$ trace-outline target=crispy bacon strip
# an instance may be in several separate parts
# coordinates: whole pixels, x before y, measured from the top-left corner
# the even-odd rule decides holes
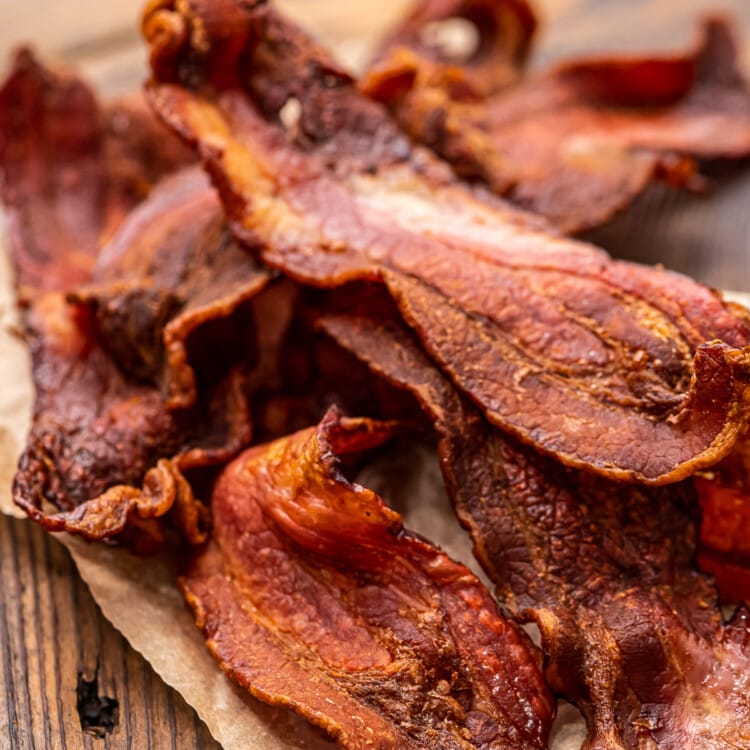
[[[662,488],[636,488],[565,468],[500,434],[452,389],[399,324],[354,314],[323,314],[318,325],[387,380],[410,391],[432,419],[441,438],[439,449],[446,483],[461,522],[471,531],[477,556],[516,619],[537,622],[547,658],[545,674],[551,687],[581,708],[589,727],[587,747],[603,750],[652,746],[665,749],[747,747],[749,722],[750,626],[746,610],[740,610],[729,624],[722,623],[712,582],[694,570],[699,505],[689,482]]]
[[[270,265],[307,284],[331,287],[356,279],[379,280],[388,287],[408,324],[418,332],[428,352],[494,423],[570,465],[590,468],[609,476],[658,484],[677,480],[726,456],[748,420],[750,321],[745,313],[689,279],[657,269],[613,261],[595,247],[559,238],[538,221],[485,194],[467,189],[425,151],[411,146],[379,106],[359,96],[352,81],[326,53],[264,3],[196,0],[180,3],[159,2],[146,12],[143,29],[152,43],[150,101],[169,125],[198,149],[220,191],[234,234]],[[290,99],[299,103],[299,121],[281,126],[281,111]]]
[[[128,527],[168,512],[191,541],[201,541],[203,532],[197,525],[204,512],[196,505],[181,473],[185,470],[226,461],[249,440],[249,417],[241,370],[233,369],[209,389],[191,410],[170,411],[158,387],[128,376],[116,364],[100,342],[89,306],[67,300],[59,293],[48,293],[30,308],[26,317],[26,333],[32,353],[32,369],[36,393],[33,423],[27,446],[20,460],[13,488],[14,501],[49,531],[70,531],[96,540],[121,535]],[[133,542],[144,553],[162,538],[159,525],[150,524]],[[64,512],[47,514],[45,501]]]
[[[144,204],[130,211],[161,175],[182,165],[189,153],[138,104],[128,101],[102,111],[88,87],[76,78],[45,70],[24,52],[0,94],[0,151],[5,197],[11,220],[11,247],[20,295],[25,301],[24,322],[31,352],[36,397],[32,430],[15,479],[13,493],[16,503],[50,531],[66,530],[95,540],[115,536],[145,551],[161,538],[161,525],[152,519],[168,514],[192,542],[204,540],[203,514],[181,472],[227,460],[249,440],[249,420],[243,368],[252,356],[252,318],[244,304],[264,287],[270,277],[230,239],[217,197],[200,170],[194,168],[175,176],[153,191]],[[245,340],[247,347],[232,343],[230,358],[224,355],[226,338]],[[100,255],[101,244],[116,225],[120,226]],[[46,502],[61,512],[49,514]]]
[[[11,72],[0,91],[0,165],[3,175],[2,193],[19,290],[22,295],[51,290],[68,290],[89,278],[100,243],[161,176],[192,160],[190,152],[148,113],[142,100],[131,98],[101,108],[89,86],[69,72],[46,69],[39,64],[28,49],[20,51]]]
[[[332,409],[318,426],[246,451],[223,471],[212,496],[213,532],[209,546],[195,557],[181,583],[209,647],[228,675],[262,701],[291,707],[348,748],[506,748],[516,750],[546,747],[554,706],[525,635],[499,614],[496,604],[474,575],[425,540],[404,530],[400,518],[374,492],[345,480],[338,458],[379,445],[394,431],[387,423],[343,419]]]
[[[471,91],[471,66],[462,79],[461,70],[434,60],[412,41],[419,36],[410,17],[405,23],[411,35],[395,34],[403,43],[390,45],[388,54],[378,59],[361,85],[366,94],[388,104],[408,133],[449,161],[463,177],[480,181],[520,206],[546,216],[566,234],[601,225],[626,206],[655,178],[677,185],[701,185],[695,177],[695,159],[738,158],[750,155],[750,91],[737,66],[735,44],[726,20],[718,18],[705,22],[701,43],[686,53],[669,57],[615,57],[573,60],[510,87],[498,89],[487,98],[485,90]]]

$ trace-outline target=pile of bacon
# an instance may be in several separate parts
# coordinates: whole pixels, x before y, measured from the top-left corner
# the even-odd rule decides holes
[[[180,583],[208,645],[230,677],[264,702],[287,705],[347,748],[546,748],[559,695],[580,708],[588,727],[587,748],[750,748],[750,314],[720,294],[670,271],[616,260],[564,233],[600,225],[654,179],[693,187],[704,159],[750,155],[750,93],[737,68],[727,24],[705,24],[701,45],[686,55],[579,60],[540,74],[523,73],[536,19],[524,0],[422,0],[358,83],[317,43],[263,0],[150,0],[142,30],[150,46],[149,108],[138,97],[100,106],[88,87],[69,73],[43,68],[27,50],[20,53],[0,94],[0,153],[7,227],[36,392],[33,426],[15,478],[14,501],[46,529],[124,544],[144,554],[178,531],[191,556]],[[366,454],[394,436],[421,441],[432,431],[452,504],[495,588],[502,610],[475,575],[403,524],[378,495],[350,480]],[[477,36],[473,49],[457,50],[440,33],[440,22],[462,18]],[[542,635],[538,649],[519,625],[534,622]],[[726,602],[737,606],[724,618],[714,577]]]

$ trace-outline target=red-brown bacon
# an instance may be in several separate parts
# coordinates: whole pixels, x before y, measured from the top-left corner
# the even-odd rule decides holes
[[[144,18],[154,77],[148,89],[151,102],[167,123],[199,151],[218,186],[235,235],[267,263],[308,284],[331,287],[354,279],[380,280],[387,286],[409,325],[417,331],[429,353],[491,421],[570,465],[588,467],[608,476],[657,483],[675,481],[727,454],[748,420],[750,322],[747,315],[689,279],[657,269],[616,262],[592,246],[559,238],[542,222],[486,194],[466,188],[426,151],[412,147],[379,105],[360,96],[351,79],[323,50],[264,3],[195,0],[185,3],[155,2]]]
[[[147,519],[170,513],[189,539],[200,542],[203,533],[196,526],[202,511],[189,508],[194,505],[190,488],[181,475],[185,470],[226,461],[249,440],[249,419],[243,361],[226,362],[219,343],[218,358],[211,359],[211,347],[203,348],[213,366],[222,361],[227,370],[208,370],[200,395],[189,408],[171,409],[158,383],[132,375],[138,360],[131,356],[131,367],[122,367],[117,363],[136,350],[148,361],[167,360],[165,371],[172,372],[160,338],[172,323],[185,317],[178,313],[166,322],[153,319],[148,297],[141,301],[138,294],[102,296],[84,301],[52,292],[41,297],[26,311],[26,333],[32,353],[32,370],[36,393],[32,430],[14,482],[14,501],[50,531],[67,531],[98,539],[115,536]],[[196,328],[199,342],[207,335],[219,334],[218,342],[237,336],[227,317],[228,300],[219,294],[213,300],[207,298]],[[252,274],[252,264],[245,257],[234,271],[243,274],[245,287],[241,299],[262,287],[268,277],[262,273]],[[103,298],[116,307],[111,319],[102,327],[98,306]],[[140,321],[154,335],[149,348],[137,349]],[[246,315],[242,335],[252,345],[252,321]],[[174,291],[174,308],[190,305]],[[147,536],[158,542],[159,528],[152,525]],[[47,515],[45,501],[64,512]],[[197,330],[204,320],[215,327],[207,331]],[[180,366],[195,380],[192,367],[183,362]],[[192,340],[187,334],[181,344],[189,348]],[[179,381],[174,376],[164,378],[168,385]],[[183,522],[185,516],[194,519],[188,528]],[[145,552],[146,538],[137,541]],[[159,288],[146,288],[155,295]]]
[[[32,429],[14,483],[13,500],[50,531],[65,530],[99,540],[136,529],[126,540],[143,550],[162,535],[153,518],[168,514],[193,542],[204,539],[203,514],[181,472],[229,459],[250,437],[242,369],[252,352],[252,320],[243,304],[267,283],[269,275],[233,243],[226,228],[219,200],[199,169],[188,169],[155,189],[143,205],[131,210],[162,174],[178,169],[187,159],[187,152],[139,105],[127,100],[102,110],[86,85],[75,77],[46,70],[24,52],[0,94],[0,148],[4,196],[10,217],[11,248],[31,355],[36,396]],[[223,356],[225,339],[248,341],[247,348],[233,343],[234,358]],[[62,512],[49,514],[45,502]]]
[[[387,60],[404,47],[439,73],[440,88],[447,88],[454,96],[482,99],[514,82],[521,76],[537,26],[537,19],[534,10],[526,0],[419,0],[399,26],[382,45],[376,56],[377,60]],[[389,98],[414,87],[410,69],[406,69],[403,82],[395,77],[389,80],[394,89]],[[476,32],[476,38],[455,38],[461,27],[455,28],[456,20],[464,23],[464,31],[472,30]],[[451,22],[454,26],[452,35]]]
[[[333,410],[317,426],[245,452],[223,471],[212,496],[213,530],[211,544],[194,559],[181,583],[209,646],[227,674],[261,700],[292,708],[349,748],[545,749],[554,707],[525,635],[499,614],[495,603],[476,577],[425,540],[403,529],[400,515],[386,507],[374,492],[345,480],[338,458],[379,445],[393,432],[388,423],[343,419]]]
[[[466,70],[437,61],[410,40],[418,37],[411,19],[404,23],[412,35],[397,33],[385,56],[375,63],[361,86],[369,95],[388,104],[408,133],[447,159],[462,176],[480,181],[518,205],[544,215],[567,234],[602,224],[631,202],[654,178],[678,185],[697,185],[694,159],[738,158],[750,154],[750,91],[737,68],[735,46],[726,20],[712,19],[704,25],[702,42],[686,54],[669,57],[614,57],[570,61],[513,86],[497,88],[489,97],[483,89],[472,90],[472,65],[466,62]]]
[[[27,336],[31,349],[36,398],[33,427],[14,485],[14,500],[49,530],[66,530],[95,539],[119,534],[136,517],[162,516],[173,508],[175,497],[190,496],[181,471],[227,460],[249,440],[249,416],[243,376],[251,362],[254,322],[245,303],[264,287],[270,277],[229,239],[216,197],[202,173],[191,170],[167,181],[128,217],[103,252],[95,272],[98,283],[64,295],[52,291],[37,299],[26,313]],[[120,266],[132,251],[139,253],[139,263],[131,263],[127,274]],[[49,516],[42,511],[43,499],[66,512]],[[112,274],[121,281],[102,281]]]
[[[70,289],[89,279],[101,242],[116,228],[132,206],[142,200],[159,177],[193,160],[190,153],[147,110],[142,99],[133,97],[101,107],[87,83],[67,71],[46,69],[37,62],[29,50],[20,51],[0,93],[0,164],[3,176],[3,194],[10,242],[20,293]]]
[[[750,441],[746,438],[730,457],[713,469],[708,476],[697,478],[696,482],[702,510],[700,562],[702,568],[715,576],[722,598],[731,603],[745,602],[750,605]]]
[[[567,469],[502,435],[457,394],[423,354],[413,338],[395,321],[376,320],[364,314],[327,314],[319,317],[319,326],[388,381],[411,392],[432,419],[441,438],[439,449],[446,485],[461,521],[471,532],[477,556],[516,618],[538,624],[547,658],[545,673],[551,688],[580,707],[588,723],[587,749],[606,750],[652,746],[662,749],[748,747],[750,628],[747,612],[741,609],[729,624],[722,623],[712,582],[694,569],[699,508],[690,482],[661,488],[637,488]]]

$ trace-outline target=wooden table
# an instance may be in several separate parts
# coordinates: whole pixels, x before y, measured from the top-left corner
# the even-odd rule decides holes
[[[157,677],[151,668],[104,619],[61,545],[27,522],[0,516],[0,748],[4,750],[102,748],[142,750],[163,748],[207,750],[218,747],[192,709]],[[649,190],[628,212],[591,237],[617,255],[645,262],[661,262],[717,287],[750,292],[750,168],[747,164],[717,169],[711,194],[703,197],[682,194],[657,187]],[[133,3],[127,0],[93,4],[86,0],[30,0],[0,6],[0,60],[6,59],[10,47],[29,38],[41,49],[79,67],[106,92],[117,93],[134,88],[144,75],[144,54],[138,38]],[[718,5],[698,0],[560,0],[536,0],[548,23],[541,37],[538,60],[545,61],[576,52],[618,49],[675,48],[691,39],[696,13]],[[308,19],[326,41],[337,46],[350,64],[359,64],[367,53],[360,40],[396,17],[408,0],[359,0],[353,3],[336,0],[285,0],[282,4]],[[113,719],[113,731],[102,738],[82,731],[77,696],[88,696],[87,713]],[[728,0],[721,4],[737,16],[745,41],[743,56],[750,70],[750,4],[745,0]],[[116,716],[106,698],[118,701]]]

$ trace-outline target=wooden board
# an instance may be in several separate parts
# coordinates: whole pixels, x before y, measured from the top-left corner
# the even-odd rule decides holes
[[[63,547],[29,523],[0,516],[0,750],[70,750],[80,748],[205,750],[218,748],[194,713],[175,692],[167,687],[101,616]],[[711,196],[690,196],[659,188],[647,191],[634,208],[592,237],[616,254],[645,262],[659,261],[719,287],[750,291],[750,169],[746,165],[717,171]],[[39,49],[79,67],[106,93],[115,94],[132,89],[143,79],[145,65],[135,17],[137,4],[127,0],[92,3],[88,0],[26,0],[22,4],[1,0],[0,5],[0,68],[18,42],[33,41]],[[676,48],[691,40],[696,14],[717,7],[706,0],[537,0],[547,25],[540,39],[539,63],[577,52],[621,49]],[[362,39],[372,39],[408,5],[408,0],[283,0],[282,4],[311,25],[325,42],[336,46],[346,63],[361,65],[369,49]],[[98,695],[119,701],[115,730],[100,740],[82,731],[77,706],[78,675],[89,681],[98,676]],[[734,0],[722,4],[738,18],[745,42],[745,58],[750,69],[750,1]]]

